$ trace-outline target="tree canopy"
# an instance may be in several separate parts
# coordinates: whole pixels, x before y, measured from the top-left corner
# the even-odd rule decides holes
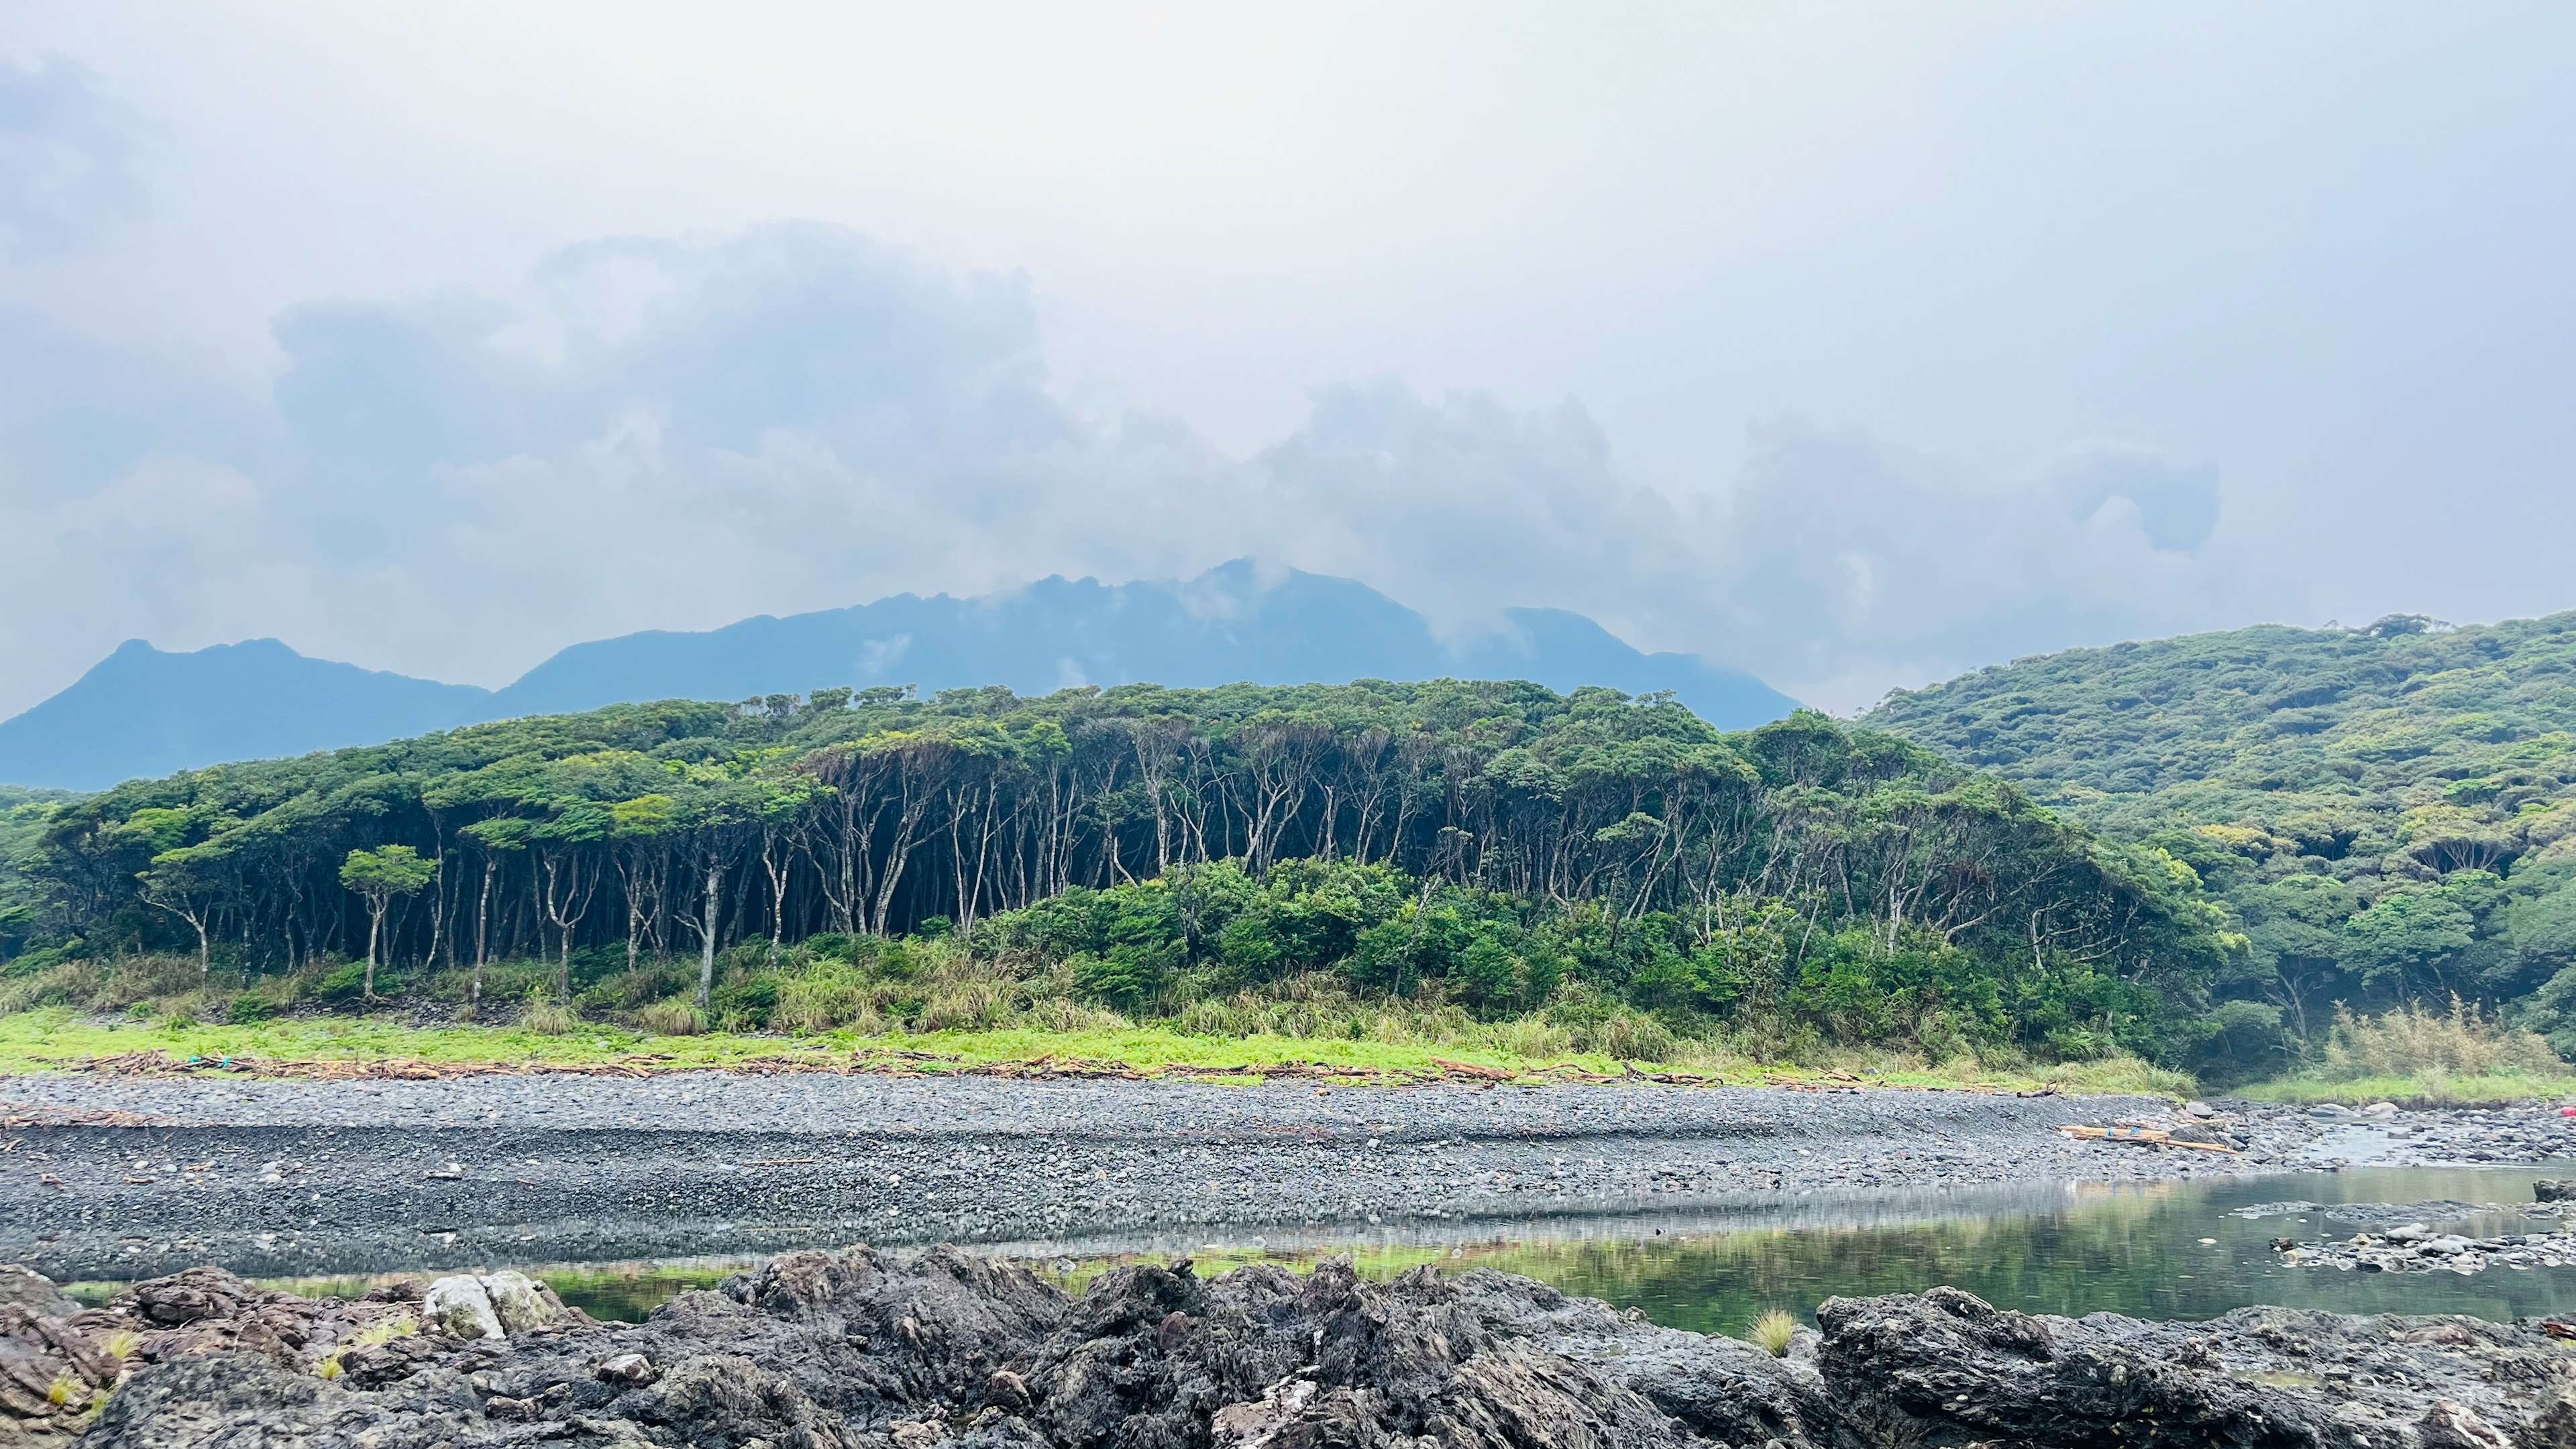
[[[1991,775],[1976,775],[1895,736],[1810,714],[1723,735],[1668,698],[1508,683],[1367,681],[1347,686],[1078,689],[1030,700],[1001,689],[824,691],[723,705],[677,701],[480,725],[383,746],[198,770],[48,806],[40,837],[21,857],[45,953],[200,949],[248,973],[351,957],[376,933],[386,962],[446,966],[511,954],[571,964],[575,952],[713,956],[740,943],[945,933],[1074,974],[1087,994],[1137,1010],[1168,1009],[1179,997],[1331,971],[1355,989],[1516,1010],[1568,990],[1610,994],[1688,1025],[1758,1008],[1845,1039],[2012,1040],[2067,1056],[2125,1045],[2170,1057],[2187,1048],[2202,992],[2243,946],[2172,854],[2095,838]],[[420,900],[397,914],[371,870],[392,851],[411,851]]]
[[[2048,655],[1979,671],[1924,690],[1892,694],[1863,721],[2016,781],[2050,806],[2116,836],[2145,841],[2188,863],[2237,915],[2251,951],[2219,981],[2222,998],[2270,1005],[2288,1031],[2316,1033],[2339,1001],[2366,1007],[2451,995],[2509,1005],[2576,963],[2576,758],[2576,612],[2457,630],[2417,616],[2393,616],[2362,629],[2265,627]],[[2576,1030],[2559,1031],[2561,1050],[2576,1049]]]

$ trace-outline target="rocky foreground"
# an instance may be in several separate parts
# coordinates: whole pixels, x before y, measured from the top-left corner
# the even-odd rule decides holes
[[[1203,1281],[1184,1264],[1118,1268],[1075,1297],[1021,1268],[942,1247],[913,1257],[799,1252],[667,1304],[641,1325],[596,1323],[515,1273],[408,1283],[358,1301],[297,1299],[206,1268],[137,1285],[109,1308],[82,1310],[24,1269],[0,1269],[0,1441],[180,1449],[184,1446],[682,1445],[729,1449],[1209,1447],[1213,1449],[1611,1449],[1713,1446],[2368,1446],[2372,1449],[2526,1449],[2576,1444],[2576,1359],[2542,1326],[2446,1317],[2357,1317],[2256,1308],[2197,1325],[2038,1317],[1998,1310],[1960,1291],[1828,1302],[1780,1358],[1738,1341],[1667,1329],[1529,1280],[1480,1270],[1449,1278],[1424,1269],[1378,1285],[1333,1262],[1304,1277],[1257,1265]]]

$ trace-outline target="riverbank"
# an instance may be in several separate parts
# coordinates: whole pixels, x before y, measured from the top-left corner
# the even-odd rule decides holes
[[[669,1258],[851,1243],[1024,1242],[1086,1236],[1501,1220],[1721,1206],[1781,1194],[2208,1175],[2298,1166],[2338,1130],[2385,1136],[2372,1118],[2348,1128],[2306,1113],[2261,1109],[2231,1124],[2243,1155],[2069,1140],[2056,1127],[2118,1121],[2178,1125],[2172,1103],[2154,1098],[1633,1085],[1350,1087],[1281,1080],[1245,1084],[677,1072],[637,1078],[530,1074],[339,1082],[200,1076],[31,1075],[0,1082],[0,1261],[26,1261],[54,1279],[135,1279],[211,1262],[260,1278],[430,1268],[451,1264]],[[2542,1157],[2576,1142],[2536,1117],[2537,1129],[2492,1146]]]
[[[1770,1063],[1698,1048],[1652,1059],[1560,1050],[1522,1051],[1507,1037],[1449,1039],[1401,1032],[1393,1038],[1265,1034],[1209,1037],[1148,1023],[1051,1030],[1027,1028],[927,1032],[653,1035],[592,1021],[562,1031],[539,1031],[523,1024],[465,1025],[428,1012],[304,1016],[237,1025],[83,1016],[62,1007],[0,1014],[0,1076],[58,1070],[152,1071],[184,1065],[257,1075],[398,1077],[411,1074],[561,1068],[646,1072],[698,1069],[1120,1077],[1267,1074],[1398,1084],[1438,1081],[1557,1080],[1653,1075],[1727,1085],[1816,1084],[2185,1096],[2191,1080],[2129,1057],[2022,1069],[1988,1069],[1967,1057],[1940,1064],[1854,1052],[1826,1064]]]

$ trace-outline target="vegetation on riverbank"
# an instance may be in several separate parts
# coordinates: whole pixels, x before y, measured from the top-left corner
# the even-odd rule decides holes
[[[671,1037],[595,1025],[555,1035],[515,1026],[417,1024],[394,1017],[316,1017],[234,1026],[146,1020],[101,1022],[54,1007],[0,1017],[0,1074],[79,1069],[90,1063],[154,1053],[213,1072],[228,1063],[311,1075],[325,1063],[416,1063],[432,1068],[624,1065],[647,1069],[894,1070],[930,1073],[1129,1070],[1150,1076],[1187,1077],[1198,1071],[1229,1075],[1314,1069],[1396,1082],[1445,1078],[1488,1080],[1496,1072],[1531,1081],[1565,1076],[1564,1070],[1621,1078],[1635,1069],[1729,1085],[1808,1084],[2007,1091],[2039,1090],[2182,1095],[2190,1080],[2129,1056],[2072,1064],[1989,1069],[1969,1059],[1937,1064],[1899,1054],[1839,1050],[1820,1061],[1765,1063],[1701,1043],[1680,1044],[1658,1058],[1622,1058],[1596,1052],[1545,1050],[1558,1043],[1542,1023],[1511,1022],[1452,1031],[1354,1040],[1259,1034],[1235,1037],[1192,1036],[1163,1025],[1117,1022],[1073,1030],[1005,1028],[866,1035],[839,1030],[797,1037],[734,1033]]]
[[[2369,1013],[2456,997],[2504,1011],[2576,1055],[2576,612],[2463,629],[2398,615],[2361,629],[2270,626],[2051,654],[1984,669],[1923,690],[1893,694],[1863,721],[2016,781],[2049,807],[2182,861],[2229,911],[2246,943],[2213,979],[2206,1072],[2239,1081],[2314,1066],[2340,1008]]]
[[[2390,1100],[2408,1106],[2489,1104],[2576,1095],[2576,1076],[2545,1038],[2454,998],[2447,1013],[2413,1003],[2372,1018],[2340,1011],[2317,1062],[2301,1072],[2241,1088],[2242,1094],[2259,1100],[2359,1104]]]
[[[916,701],[893,689],[723,705],[671,703],[479,726],[389,746],[194,772],[52,807],[13,868],[42,901],[37,933],[0,976],[0,1009],[131,1005],[209,1023],[393,1003],[450,1017],[504,1017],[529,1030],[896,1035],[1157,1025],[1187,1039],[1495,1043],[1527,1059],[1816,1061],[1850,1051],[2000,1070],[2146,1053],[2179,1064],[2202,1042],[2197,1007],[2234,941],[2169,856],[2099,840],[1914,746],[1810,714],[1726,736],[1666,699],[1439,680],[1340,687],[1074,690],[1034,701],[987,689]]]

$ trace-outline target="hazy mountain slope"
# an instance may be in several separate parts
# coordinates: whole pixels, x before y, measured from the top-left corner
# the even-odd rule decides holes
[[[163,652],[140,640],[129,640],[61,693],[0,724],[0,782],[85,790],[227,760],[303,754],[315,750],[367,744],[489,717],[491,692],[308,658],[271,638],[183,653]]]
[[[1721,729],[1746,728],[1783,716],[1795,703],[1749,675],[1679,654],[1643,655],[1580,615],[1553,610],[1511,610],[1501,632],[1444,645],[1421,615],[1357,582],[1292,571],[1268,581],[1239,561],[1186,581],[1146,581],[1121,585],[1050,578],[1018,591],[971,599],[902,595],[855,607],[784,617],[761,616],[707,633],[648,632],[572,646],[499,693],[495,705],[504,714],[564,712],[653,698],[733,699],[833,685],[914,684],[925,692],[998,683],[1030,695],[1078,684],[1158,683],[1173,687],[1455,677],[1528,679],[1561,691],[1591,683],[1638,693],[1666,689]]]

